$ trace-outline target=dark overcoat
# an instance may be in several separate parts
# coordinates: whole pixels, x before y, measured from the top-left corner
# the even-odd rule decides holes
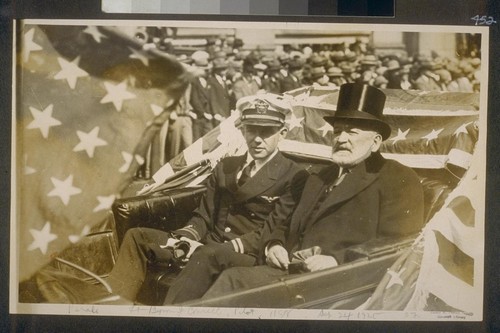
[[[226,118],[230,116],[230,111],[231,107],[230,102],[230,96],[227,87],[223,85],[221,85],[215,76],[210,76],[207,80],[209,87],[209,95],[210,107],[213,114],[218,114]]]
[[[191,82],[191,86],[190,103],[194,113],[197,115],[198,119],[204,119],[204,113],[213,114],[210,103],[209,89],[208,80],[207,82],[207,86],[204,88],[200,81],[200,78],[196,77]]]
[[[321,246],[322,254],[334,256],[339,263],[344,263],[345,250],[351,246],[358,245],[378,237],[398,237],[417,233],[423,226],[423,191],[417,175],[413,170],[395,161],[385,159],[378,153],[374,153],[366,160],[352,169],[338,186],[332,188],[331,184],[337,177],[340,169],[336,166],[327,167],[320,172],[309,177],[304,187],[303,194],[290,222],[289,228],[284,225],[276,229],[268,239],[282,242],[290,253],[297,250],[305,249],[315,246]]]
[[[281,84],[281,93],[293,90],[299,88],[303,86],[299,79],[294,76],[291,74],[288,75],[281,80],[280,86]]]

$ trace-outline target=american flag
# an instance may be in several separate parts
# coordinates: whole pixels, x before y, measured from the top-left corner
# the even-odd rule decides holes
[[[433,169],[451,169],[462,174],[468,167],[478,138],[479,94],[466,93],[430,92],[399,90],[385,90],[387,98],[384,114],[385,120],[391,125],[392,131],[391,137],[382,144],[381,151],[386,158],[394,159],[412,168]],[[281,107],[290,109],[286,120],[289,130],[286,139],[280,143],[280,150],[290,154],[315,159],[330,160],[333,128],[323,120],[323,116],[334,114],[338,97],[338,89],[314,89],[306,87],[290,92],[282,97],[268,94],[260,96]],[[168,163],[153,176],[155,184],[161,183],[185,166],[197,163],[205,159],[216,160],[223,156],[245,151],[245,143],[237,127],[239,116],[238,110],[233,115]]]
[[[138,168],[144,161],[150,140],[168,118],[170,105],[174,105],[184,90],[187,82],[183,66],[170,55],[164,55],[154,50],[145,50],[138,41],[128,37],[115,27],[46,25],[22,24],[19,29],[20,42],[16,64],[17,80],[16,84],[17,98],[15,113],[15,143],[16,165],[15,228],[16,234],[14,252],[17,256],[17,273],[20,281],[25,280],[70,244],[75,243],[95,225],[107,217],[112,203],[130,183]]]
[[[455,190],[451,193],[442,208],[433,216],[411,248],[390,267],[369,301],[362,306],[364,310],[444,311],[449,312],[461,312],[469,315],[478,313],[482,307],[483,296],[483,273],[484,215],[484,195],[477,191],[480,187],[480,158],[475,156],[469,170]]]

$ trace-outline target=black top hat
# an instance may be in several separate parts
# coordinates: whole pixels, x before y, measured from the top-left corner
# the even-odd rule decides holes
[[[336,120],[341,119],[347,119],[372,126],[382,135],[383,141],[390,136],[391,130],[390,126],[382,120],[383,111],[385,103],[386,95],[380,89],[367,85],[356,83],[349,83],[341,85],[340,89],[335,116],[327,116],[323,118],[333,126]]]
[[[270,126],[282,127],[285,123],[285,114],[274,107],[264,99],[257,99],[254,101],[242,111],[241,120],[243,125]]]

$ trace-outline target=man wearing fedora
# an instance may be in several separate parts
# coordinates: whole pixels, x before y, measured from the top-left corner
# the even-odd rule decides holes
[[[288,62],[288,72],[287,76],[285,76],[281,82],[281,93],[293,90],[299,88],[303,86],[302,82],[303,76],[303,65],[301,61],[297,59],[294,59]]]
[[[193,141],[195,141],[203,136],[213,128],[211,119],[213,118],[213,113],[210,102],[210,88],[208,80],[209,71],[211,70],[211,66],[208,60],[208,52],[205,57],[199,58],[194,58],[195,75],[193,77],[191,81],[190,102],[192,109],[191,117],[193,125],[192,124]]]
[[[261,253],[266,265],[234,268],[224,271],[202,298],[209,298],[229,292],[237,288],[252,287],[269,283],[282,276],[290,273],[288,268],[297,267],[293,262],[300,261],[300,266],[303,271],[316,271],[336,266],[346,262],[345,253],[349,247],[358,245],[380,237],[400,237],[413,234],[419,231],[423,225],[423,191],[419,180],[413,170],[394,161],[384,159],[378,151],[383,141],[390,136],[391,128],[381,118],[385,102],[385,94],[378,89],[370,86],[357,84],[346,84],[341,87],[335,115],[326,117],[325,120],[333,126],[334,138],[332,145],[332,164],[319,172],[310,176],[305,184],[302,196],[289,222],[279,226],[268,235],[263,235]]]
[[[168,256],[168,249],[164,249],[167,242],[173,246],[181,240],[190,244],[190,249],[186,256],[187,263],[180,275],[172,284],[167,298],[167,302],[177,302],[201,296],[211,284],[217,275],[207,273],[213,268],[207,266],[206,257],[210,258],[216,252],[218,262],[211,261],[211,265],[234,266],[250,266],[254,264],[261,232],[266,228],[270,229],[284,222],[291,214],[302,188],[308,173],[293,162],[282,155],[277,148],[278,144],[284,137],[287,131],[285,124],[285,114],[263,99],[256,99],[242,110],[242,132],[248,147],[248,153],[244,155],[228,157],[221,160],[214,169],[206,184],[207,190],[193,216],[185,227],[169,233],[147,228],[134,228],[127,231],[120,249],[117,261],[108,279],[114,293],[130,300],[135,300],[143,283],[151,261],[151,250],[157,257]],[[194,282],[194,277],[205,276],[207,278]],[[215,245],[211,247],[202,244]]]
[[[210,107],[213,113],[213,119],[207,116],[206,121],[212,123],[213,127],[217,126],[219,122],[230,116],[231,105],[231,101],[228,83],[226,79],[226,74],[228,66],[226,59],[222,58],[215,58],[212,62],[212,75],[208,77]]]
[[[259,84],[254,76],[255,70],[256,60],[251,57],[246,57],[243,62],[242,75],[234,82],[233,87],[233,91],[235,102],[244,97],[249,96],[256,95],[260,89]]]
[[[262,81],[262,88],[267,92],[277,94],[281,94],[281,81],[284,79],[280,71],[282,67],[278,60],[274,60],[269,63],[267,70],[267,74]]]

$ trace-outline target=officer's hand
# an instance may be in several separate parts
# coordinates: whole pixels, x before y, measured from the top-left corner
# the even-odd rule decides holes
[[[208,120],[212,120],[213,116],[212,115],[208,113],[205,113],[203,114],[206,119]]]
[[[194,111],[190,111],[188,112],[189,116],[193,119],[197,119],[198,118],[196,113],[192,112]]]
[[[287,269],[290,262],[287,250],[282,246],[280,245],[272,245],[268,250],[266,261],[269,266],[278,268],[283,269]]]
[[[338,262],[336,260],[333,256],[321,255],[315,255],[305,259],[304,263],[307,269],[312,272],[329,268],[333,267],[338,266]]]

